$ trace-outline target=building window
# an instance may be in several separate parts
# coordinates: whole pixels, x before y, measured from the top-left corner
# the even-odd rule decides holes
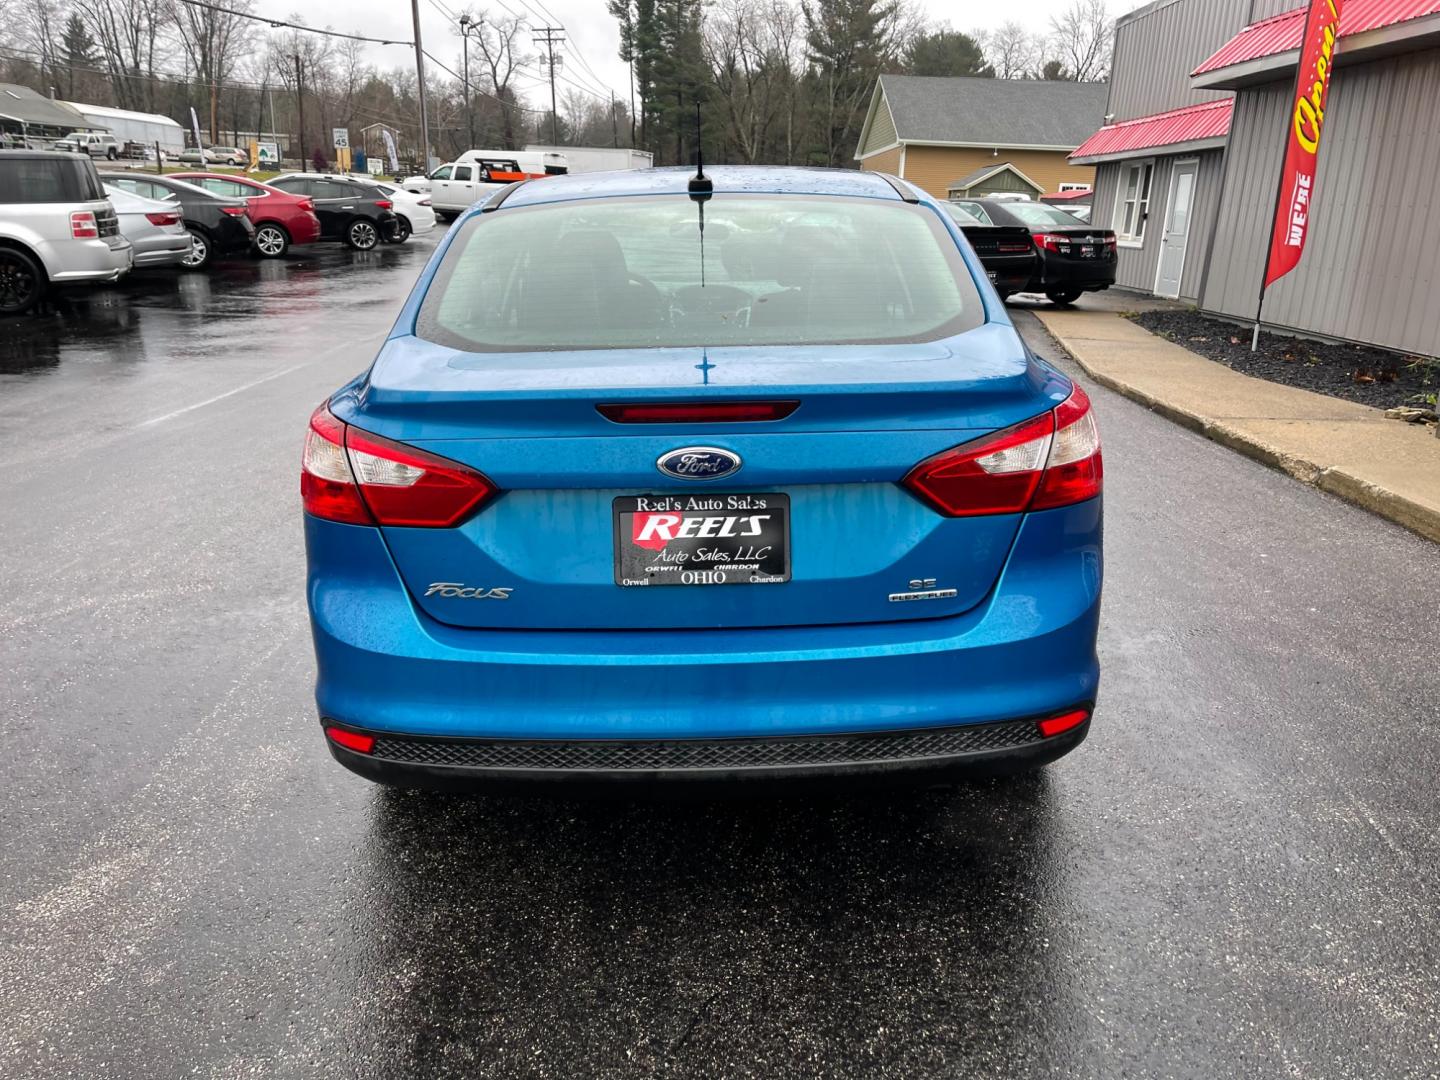
[[[1078,191],[1091,191],[1093,187],[1089,184],[1069,182],[1061,182],[1058,188],[1059,192]]]
[[[1152,177],[1154,169],[1154,159],[1124,163],[1121,170],[1116,219],[1116,229],[1119,242],[1138,246],[1143,244],[1146,221],[1148,214]]]

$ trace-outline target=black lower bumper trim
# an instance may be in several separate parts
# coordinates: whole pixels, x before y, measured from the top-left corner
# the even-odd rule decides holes
[[[1073,750],[1088,735],[1089,721],[1059,736],[1040,738],[1034,718],[998,723],[892,732],[872,732],[842,735],[653,740],[512,740],[408,736],[343,725],[348,730],[375,736],[373,752],[365,755],[327,741],[333,756],[348,768],[376,782],[408,787],[475,788],[493,783],[551,781],[657,782],[704,780],[724,782],[913,773],[1018,771],[1043,765]]]

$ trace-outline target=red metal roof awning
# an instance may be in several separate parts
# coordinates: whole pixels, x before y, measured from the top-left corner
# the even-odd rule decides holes
[[[1067,201],[1092,196],[1094,190],[1088,189],[1072,190],[1047,194],[1042,196],[1042,200],[1059,201]]]
[[[1234,100],[1229,98],[1185,107],[1149,116],[1124,121],[1104,126],[1069,156],[1072,161],[1132,154],[1142,151],[1225,138],[1229,131]]]
[[[1191,75],[1196,76],[1299,49],[1308,5],[1249,25],[1200,65]],[[1440,0],[1347,0],[1341,19],[1340,38],[1378,29],[1440,13]]]

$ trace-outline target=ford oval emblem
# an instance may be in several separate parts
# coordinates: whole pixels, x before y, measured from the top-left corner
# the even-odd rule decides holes
[[[662,455],[656,462],[657,467],[662,473],[678,479],[704,481],[731,475],[741,467],[741,458],[733,452],[715,447],[693,446],[670,451]]]

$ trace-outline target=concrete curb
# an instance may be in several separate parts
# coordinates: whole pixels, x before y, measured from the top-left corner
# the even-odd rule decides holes
[[[1042,324],[1054,339],[1086,374],[1098,384],[1124,396],[1177,424],[1297,479],[1398,524],[1432,541],[1440,543],[1440,511],[1387,488],[1358,477],[1344,467],[1328,467],[1281,447],[1272,445],[1220,420],[1194,412],[1102,370],[1087,362],[1067,338],[1042,313],[1036,312]],[[1157,338],[1159,344],[1170,344]]]

